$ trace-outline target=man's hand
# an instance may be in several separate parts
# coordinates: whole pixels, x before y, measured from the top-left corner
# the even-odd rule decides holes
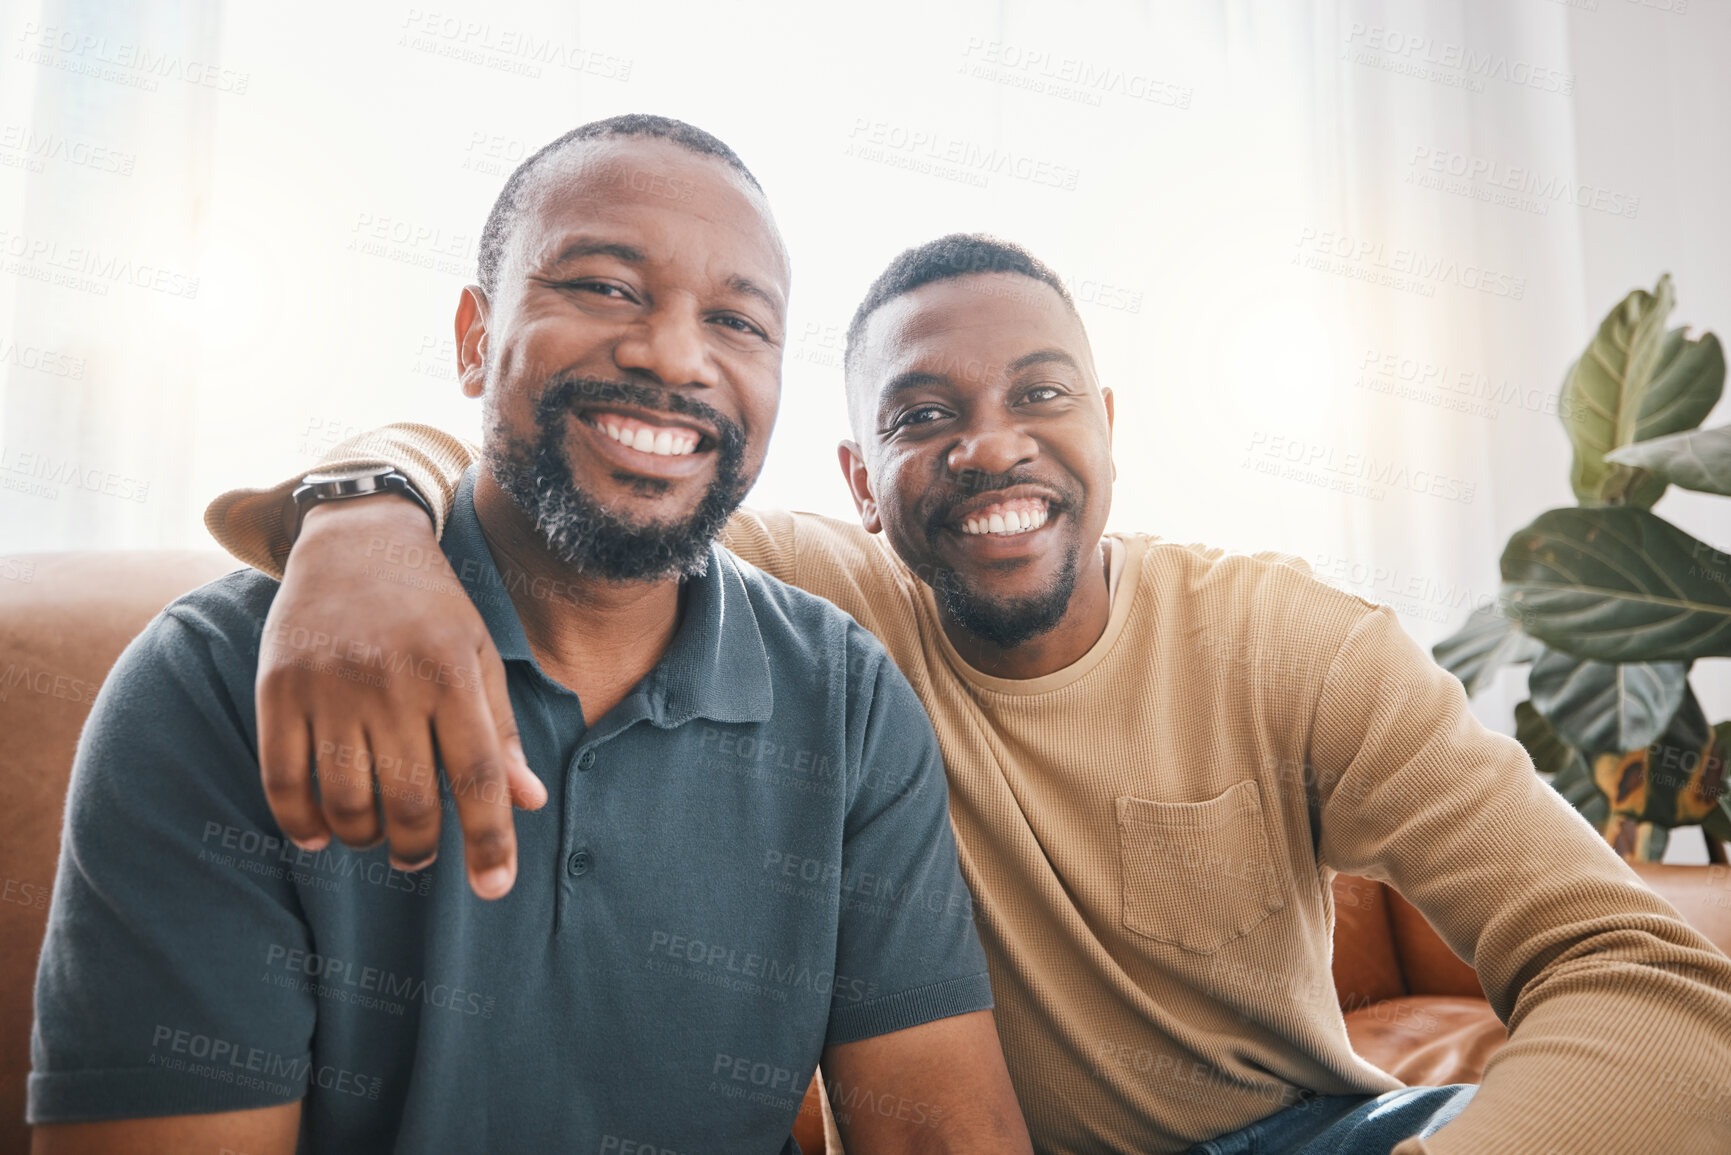
[[[979,1011],[942,1019],[876,1037],[825,1048],[822,1060],[825,1087],[845,1148],[853,1155],[970,1155],[1032,1155],[1031,1142],[1009,1079],[991,1011]]]
[[[485,900],[508,893],[516,877],[516,849],[511,804],[537,810],[547,799],[546,789],[527,765],[517,735],[504,668],[481,617],[448,565],[424,512],[406,498],[385,494],[309,510],[264,626],[256,688],[260,762],[265,792],[276,821],[293,841],[309,850],[325,847],[332,833],[351,848],[366,848],[388,838],[392,864],[404,870],[426,867],[436,855],[442,817],[434,748],[444,766],[462,826],[469,884]],[[317,794],[310,766],[317,762]]]

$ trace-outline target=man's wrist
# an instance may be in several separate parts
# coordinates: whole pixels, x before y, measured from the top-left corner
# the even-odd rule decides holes
[[[293,541],[308,537],[366,527],[375,532],[387,529],[395,536],[432,536],[433,527],[424,508],[408,497],[397,493],[386,492],[355,499],[318,503],[305,511],[300,522],[300,533]]]
[[[306,511],[300,534],[284,564],[285,575],[291,571],[314,575],[314,581],[334,578],[339,584],[365,577],[409,583],[417,588],[458,594],[462,592],[425,508],[412,499],[396,494],[380,494],[361,499],[323,503]]]

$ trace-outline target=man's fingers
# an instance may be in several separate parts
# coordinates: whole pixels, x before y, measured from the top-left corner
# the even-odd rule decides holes
[[[373,770],[377,782],[392,865],[403,870],[418,870],[430,864],[437,852],[442,820],[439,782],[433,766],[430,730],[423,724],[410,733],[394,729],[379,734],[368,728],[368,743],[374,755]]]
[[[257,694],[259,750],[262,780],[268,803],[279,826],[292,841],[307,850],[319,850],[328,844],[331,833],[315,796],[310,761],[312,745],[308,723],[301,714],[273,703],[266,693]]]
[[[363,731],[357,722],[335,731],[315,729],[314,753],[325,820],[338,839],[352,848],[365,849],[377,844],[383,836],[374,793],[371,759]]]
[[[455,801],[464,839],[465,860],[471,887],[483,899],[498,899],[510,890],[516,876],[516,847],[507,766],[509,756],[500,742],[486,705],[481,694],[459,692],[444,696],[433,721],[437,745]]]
[[[528,810],[538,810],[549,800],[546,787],[528,765],[520,746],[514,743],[514,755],[507,760],[507,780],[510,799],[514,806]]]
[[[538,809],[546,803],[548,795],[544,785],[529,767],[521,745],[509,694],[507,678],[503,663],[489,637],[485,639],[477,658],[485,700],[507,762],[507,777],[511,801],[516,806],[532,810]]]

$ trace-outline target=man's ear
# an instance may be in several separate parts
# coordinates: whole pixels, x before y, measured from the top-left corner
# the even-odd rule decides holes
[[[484,394],[489,305],[485,291],[475,284],[463,288],[455,318],[455,330],[457,365],[463,394],[472,398],[479,398]]]
[[[877,534],[883,530],[876,501],[871,492],[869,475],[862,451],[856,442],[843,440],[838,446],[838,460],[863,526],[869,533]]]
[[[1109,387],[1102,386],[1100,390],[1103,400],[1108,427],[1108,453],[1110,454],[1112,445],[1115,417],[1114,395]],[[1117,476],[1115,459],[1112,463],[1112,474],[1114,481]]]

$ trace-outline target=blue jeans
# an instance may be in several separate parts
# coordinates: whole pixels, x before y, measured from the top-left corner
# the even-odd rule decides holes
[[[1432,1135],[1467,1106],[1477,1086],[1459,1084],[1450,1086],[1404,1088],[1378,1096],[1358,1095],[1319,1096],[1293,1105],[1240,1130],[1193,1147],[1190,1155],[1387,1155],[1401,1140]]]

